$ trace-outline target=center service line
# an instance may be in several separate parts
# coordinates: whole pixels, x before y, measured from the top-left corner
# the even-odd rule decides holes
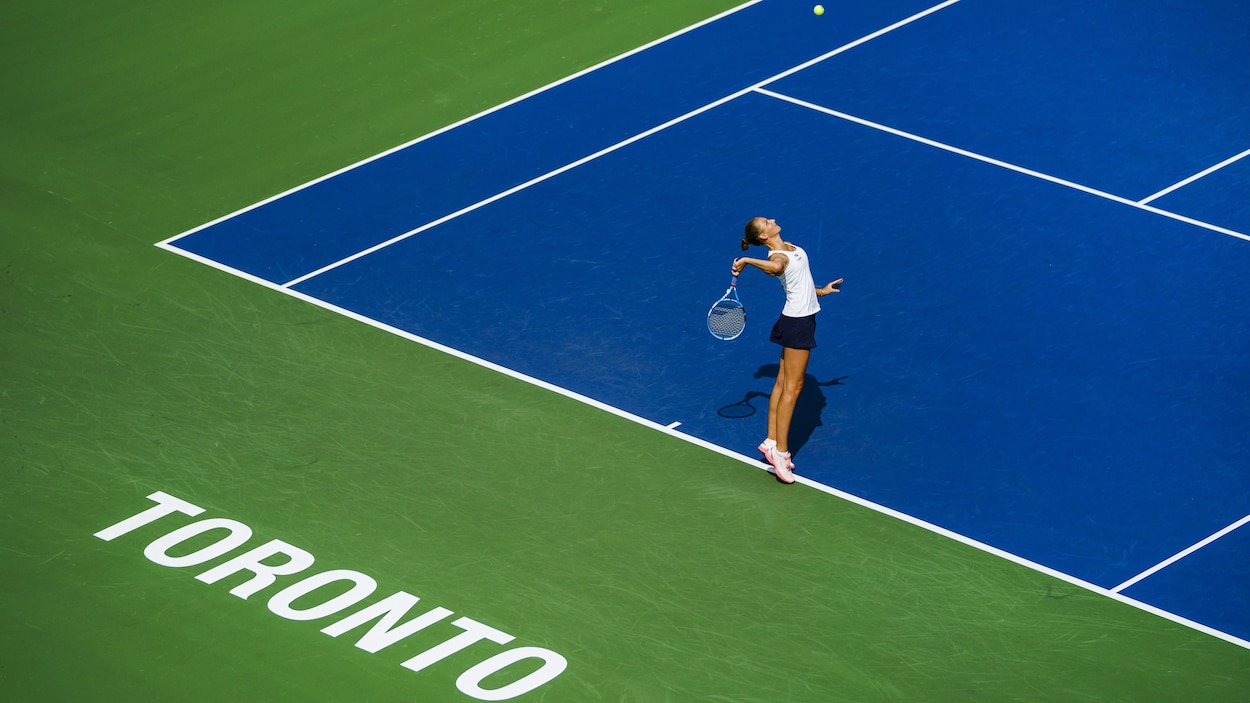
[[[1245,157],[1250,155],[1250,148],[1242,152],[1181,181],[1139,201],[1140,204],[1146,204],[1188,185]]]
[[[760,89],[764,86],[794,74],[959,2],[961,0],[947,0],[936,5],[773,76],[601,150],[428,223],[282,284],[281,288],[289,288],[363,257],[512,195],[648,137]]]

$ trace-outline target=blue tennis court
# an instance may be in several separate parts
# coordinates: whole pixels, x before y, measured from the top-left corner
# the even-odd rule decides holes
[[[738,287],[749,313],[747,333],[729,344],[711,338],[703,325],[707,308],[724,290],[743,224],[756,214],[775,218],[811,254],[817,282],[844,277],[843,294],[824,299],[815,351],[791,435],[798,472],[809,485],[868,502],[1250,648],[1250,442],[1243,421],[1250,413],[1250,279],[1250,39],[1250,7],[1228,2],[1195,9],[1180,2],[1052,2],[1036,7],[998,0],[849,2],[815,20],[806,2],[759,1],[464,122],[162,243],[168,249],[530,379],[720,450],[755,459],[779,353],[766,336],[783,298],[775,282],[747,271]]]

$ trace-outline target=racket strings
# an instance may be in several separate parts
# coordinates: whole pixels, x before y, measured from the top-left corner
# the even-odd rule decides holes
[[[722,337],[732,337],[742,332],[745,326],[745,309],[741,304],[730,300],[723,300],[715,303],[708,316],[708,327],[712,334]]]

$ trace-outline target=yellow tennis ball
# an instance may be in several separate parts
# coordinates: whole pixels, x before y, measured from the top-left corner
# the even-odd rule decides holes
[[[824,14],[824,9],[823,5],[814,5],[813,11],[815,15],[820,16]]]

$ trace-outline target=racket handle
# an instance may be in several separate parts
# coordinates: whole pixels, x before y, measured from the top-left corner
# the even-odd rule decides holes
[[[731,288],[736,288],[737,283],[738,279],[738,274],[734,274],[732,275],[731,284]]]

